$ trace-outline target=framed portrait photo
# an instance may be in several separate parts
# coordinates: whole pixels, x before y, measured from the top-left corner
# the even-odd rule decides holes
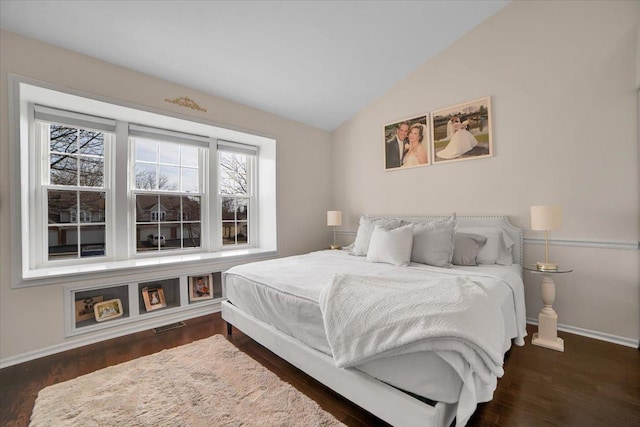
[[[426,166],[430,164],[430,151],[428,124],[427,115],[423,115],[388,124],[384,126],[384,159],[385,171],[394,170],[398,170],[415,167]]]
[[[431,113],[431,151],[433,155],[433,163],[437,164],[455,161],[478,159],[493,156],[493,148],[491,114],[491,101],[490,96],[441,109]]]
[[[103,296],[93,296],[95,297],[86,298],[79,300],[75,301],[75,318],[76,322],[95,318],[94,305],[99,302],[103,302]]]
[[[190,301],[195,301],[202,300],[213,299],[213,293],[212,289],[213,279],[211,274],[204,275],[189,276],[189,297]]]
[[[163,289],[161,287],[153,288],[145,287],[141,290],[146,310],[151,311],[166,307],[166,301]]]
[[[94,311],[95,320],[98,322],[109,320],[119,317],[123,316],[123,311],[122,304],[120,299],[111,299],[111,300],[100,302],[95,303],[93,307]]]

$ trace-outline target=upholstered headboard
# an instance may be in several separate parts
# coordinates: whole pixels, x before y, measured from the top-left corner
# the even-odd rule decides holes
[[[503,229],[515,243],[514,247],[512,251],[513,262],[522,265],[523,261],[523,230],[511,224],[506,216],[500,215],[457,215],[457,227],[495,227]],[[424,222],[448,217],[450,215],[435,215],[413,216],[387,216],[377,215],[368,217],[373,218],[394,218],[414,222]]]

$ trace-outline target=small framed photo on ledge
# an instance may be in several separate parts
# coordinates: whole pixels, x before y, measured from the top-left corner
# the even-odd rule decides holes
[[[194,301],[212,299],[213,295],[212,289],[213,279],[211,273],[206,275],[201,275],[193,276],[189,277],[189,295],[190,301]]]
[[[122,304],[120,299],[111,299],[111,300],[100,302],[95,303],[93,307],[94,311],[95,319],[98,322],[109,320],[119,317],[123,316],[123,311]]]
[[[86,298],[79,300],[75,301],[76,316],[75,320],[77,322],[95,318],[94,308],[95,304],[103,301],[103,296],[95,296],[90,298]]]
[[[151,311],[166,307],[166,301],[164,293],[161,287],[156,288],[152,288],[144,287],[142,290],[142,294],[145,305],[146,311]]]

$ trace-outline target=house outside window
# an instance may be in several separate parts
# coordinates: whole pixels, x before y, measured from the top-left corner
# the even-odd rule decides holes
[[[47,227],[46,248],[42,245],[40,252],[44,261],[51,261],[100,256],[105,254],[107,217],[104,213],[108,203],[107,194],[108,186],[105,181],[105,153],[112,138],[112,134],[77,126],[73,126],[40,120],[36,125],[41,143],[40,147],[48,162],[39,168],[39,179],[43,184],[36,189],[46,206],[47,217],[45,222]],[[101,251],[87,251],[83,249],[90,246],[103,248]],[[56,119],[64,124],[66,118],[61,116]],[[92,122],[88,119],[86,124],[90,126]]]

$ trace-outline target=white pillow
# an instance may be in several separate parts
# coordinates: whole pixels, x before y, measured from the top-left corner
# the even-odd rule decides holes
[[[358,230],[351,254],[358,256],[365,256],[367,255],[371,237],[376,225],[380,225],[387,229],[391,229],[399,227],[403,224],[403,221],[397,219],[383,218],[371,218],[368,216],[365,215],[361,216]]]
[[[414,223],[413,234],[413,241],[411,257],[411,261],[434,266],[447,268],[451,267],[451,263],[454,249],[454,236],[456,225],[456,216],[455,213],[446,218],[435,220],[422,224]]]
[[[410,264],[413,236],[413,225],[409,225],[389,230],[379,225],[376,225],[371,237],[367,255],[367,261],[372,262],[380,262],[392,264],[398,266],[406,266]]]
[[[465,233],[479,234],[487,238],[486,243],[479,253],[476,259],[478,264],[486,264],[512,265],[512,248],[515,243],[505,231],[497,227],[463,227],[457,229],[458,232]]]

